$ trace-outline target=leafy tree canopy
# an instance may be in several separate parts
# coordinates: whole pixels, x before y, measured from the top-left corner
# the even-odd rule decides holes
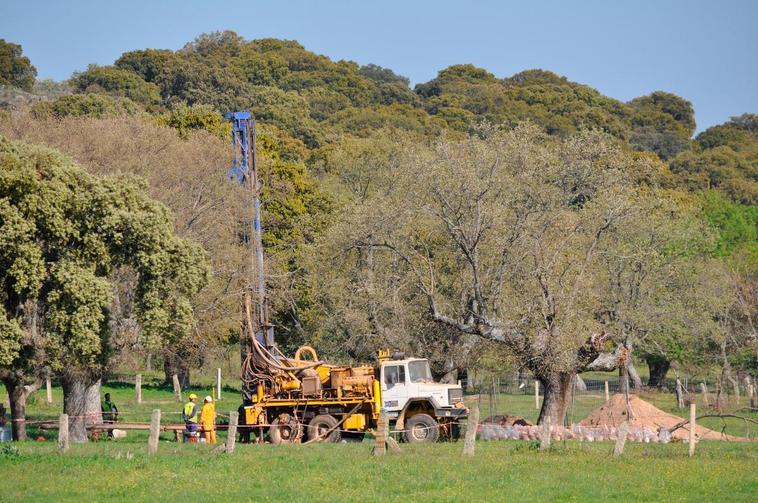
[[[157,344],[167,338],[182,336],[192,330],[195,321],[189,299],[203,287],[209,275],[205,254],[200,246],[174,236],[172,215],[165,207],[145,195],[146,187],[141,179],[125,177],[98,178],[88,174],[54,151],[0,138],[0,243],[0,296],[3,308],[0,314],[1,339],[10,342],[0,354],[5,364],[17,357],[19,328],[32,305],[43,322],[43,339],[35,345],[35,350],[46,352],[49,366],[60,372],[92,371],[107,362],[110,350],[108,320],[114,293],[112,277],[119,269],[128,268],[138,276],[134,308],[142,327],[142,337],[145,344]]]
[[[713,189],[718,190],[727,195],[734,201],[744,204],[758,204],[758,119],[755,114],[745,114],[720,125],[714,126],[699,134],[695,140],[695,149],[681,153],[670,162],[671,169],[679,183],[689,190],[697,191]]]
[[[21,45],[15,44],[0,38],[0,84],[7,85],[20,88],[26,91],[31,91],[35,82],[37,71],[28,58],[22,55],[22,49]]]
[[[114,117],[124,115],[136,115],[143,111],[142,107],[128,98],[114,97],[108,95],[94,94],[75,94],[71,95],[65,95],[50,101],[42,101],[32,106],[32,114],[35,119],[55,118],[59,119],[70,116],[77,117],[90,117],[97,118]]]
[[[146,82],[138,76],[131,72],[115,67],[102,67],[95,65],[91,65],[86,71],[74,75],[71,80],[72,87],[79,92],[103,92],[108,95],[125,97],[146,106],[160,104],[160,99],[159,89],[157,85]]]

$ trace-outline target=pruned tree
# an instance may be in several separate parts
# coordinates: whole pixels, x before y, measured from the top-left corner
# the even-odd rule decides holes
[[[549,416],[555,425],[563,421],[576,374],[583,371],[616,369],[631,357],[629,343],[622,333],[609,331],[601,316],[605,303],[600,286],[606,277],[600,258],[612,236],[617,236],[638,209],[642,182],[655,179],[662,165],[650,156],[628,154],[602,133],[584,132],[558,141],[528,124],[507,132],[485,125],[464,141],[440,141],[431,149],[410,146],[382,177],[382,187],[374,197],[348,208],[344,223],[336,228],[330,239],[344,250],[372,250],[386,265],[398,260],[404,269],[400,277],[411,280],[423,299],[429,317],[441,327],[503,345],[542,382],[545,395],[539,421]]]

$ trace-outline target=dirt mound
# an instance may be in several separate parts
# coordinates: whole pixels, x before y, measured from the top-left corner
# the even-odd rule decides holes
[[[681,417],[667,413],[659,409],[635,395],[630,395],[629,399],[632,416],[629,422],[630,427],[642,428],[647,427],[657,430],[661,428],[670,429],[683,420]],[[579,423],[580,426],[591,427],[617,427],[627,420],[627,405],[623,394],[616,394],[600,407],[592,412],[589,416]],[[746,439],[725,434],[697,425],[695,433],[698,439],[741,441],[748,441]],[[689,425],[685,425],[672,433],[673,439],[684,440],[689,437]]]

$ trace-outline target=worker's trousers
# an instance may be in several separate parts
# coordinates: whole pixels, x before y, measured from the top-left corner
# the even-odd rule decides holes
[[[204,434],[206,442],[206,443],[211,444],[215,444],[217,440],[215,428],[211,426],[212,427],[208,427],[204,426],[203,429]]]

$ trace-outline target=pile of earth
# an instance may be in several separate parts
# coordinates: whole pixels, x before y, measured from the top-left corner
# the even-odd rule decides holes
[[[666,412],[659,409],[635,395],[629,395],[629,406],[628,408],[624,394],[616,394],[600,407],[594,410],[589,416],[578,424],[583,427],[596,428],[618,428],[623,422],[628,421],[629,431],[651,429],[657,431],[662,429],[669,430],[684,420],[680,417]],[[695,432],[697,439],[740,441],[748,441],[746,439],[725,434],[697,425]],[[670,433],[673,440],[687,440],[689,435],[689,425],[687,424]]]
[[[670,431],[684,420],[681,417],[664,412],[634,395],[630,395],[628,407],[624,395],[617,393],[580,423],[566,427],[559,425],[551,425],[549,432],[550,437],[555,440],[564,440],[571,439],[590,442],[616,440],[622,432],[621,425],[626,422],[626,439],[633,442],[658,443],[666,443],[679,440],[688,441],[690,425],[686,424]],[[548,432],[545,425],[533,425],[521,416],[491,416],[478,425],[478,439],[487,441],[504,440],[541,440]],[[728,435],[697,425],[695,433],[698,439],[738,441],[750,441],[747,439]]]

